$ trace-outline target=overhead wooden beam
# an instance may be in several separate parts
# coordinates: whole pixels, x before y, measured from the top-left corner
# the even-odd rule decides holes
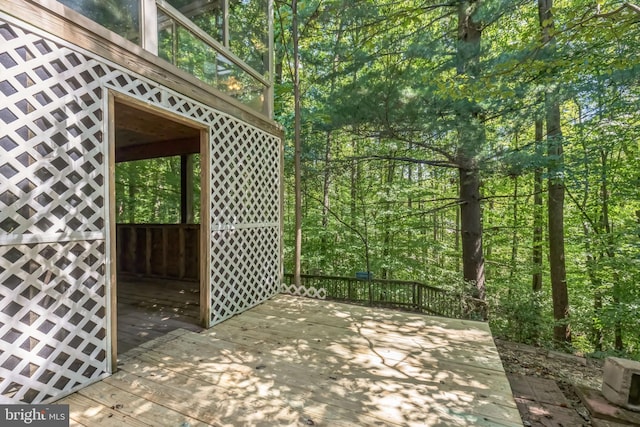
[[[200,149],[200,145],[199,136],[190,138],[177,139],[137,145],[122,147],[116,147],[115,156],[116,163],[139,160],[192,154],[199,153]]]

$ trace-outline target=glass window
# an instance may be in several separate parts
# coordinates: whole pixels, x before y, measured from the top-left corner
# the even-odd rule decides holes
[[[208,84],[233,97],[258,111],[262,111],[264,106],[264,85],[242,69],[186,28],[159,11],[158,21],[159,25],[159,56],[169,61]]]
[[[140,9],[139,0],[57,0],[61,3],[118,34],[140,45],[140,18],[139,13]]]
[[[217,41],[224,45],[224,2],[220,0],[167,0],[168,3],[186,17]]]
[[[229,20],[227,29],[225,32],[224,15],[225,0],[167,0],[168,3],[214,39],[228,48],[237,56],[261,74],[266,75],[268,64],[268,14],[269,0],[228,0],[228,12]]]
[[[268,14],[268,0],[229,0],[229,37],[228,46],[232,52],[257,71],[264,76],[266,76],[268,64],[269,45],[268,40],[269,35],[268,32],[269,27]]]

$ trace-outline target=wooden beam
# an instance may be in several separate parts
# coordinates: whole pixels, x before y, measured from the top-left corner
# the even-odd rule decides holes
[[[188,138],[173,140],[161,141],[152,143],[116,148],[115,158],[116,162],[124,162],[147,159],[192,154],[200,152],[200,146],[199,137],[194,138]]]

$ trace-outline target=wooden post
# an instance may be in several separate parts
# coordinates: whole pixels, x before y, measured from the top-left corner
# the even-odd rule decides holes
[[[161,228],[162,234],[162,267],[161,269],[163,277],[167,277],[168,267],[167,269],[169,247],[168,230],[166,226]]]
[[[145,227],[145,239],[146,237],[145,244],[145,266],[146,276],[150,276],[152,272],[151,266],[152,250],[153,247],[152,242],[152,229],[149,227]]]
[[[183,227],[179,227],[178,229],[179,237],[178,235],[179,245],[179,270],[178,274],[180,279],[184,279],[186,272],[186,242],[185,233],[188,231]]]
[[[210,268],[211,264],[211,215],[210,209],[211,179],[210,170],[211,158],[210,160],[211,153],[209,137],[209,131],[202,129],[200,133],[200,159],[201,173],[200,180],[201,184],[200,201],[200,214],[199,243],[200,248],[199,255],[200,309],[200,323],[203,327],[207,328],[211,326],[211,272]]]
[[[185,224],[194,222],[193,211],[193,155],[182,155],[181,160],[181,223]]]
[[[137,273],[137,257],[136,253],[137,235],[137,230],[133,227],[127,227],[127,230],[129,230],[129,235],[127,251],[128,257],[129,268],[128,272],[133,273]]]
[[[143,48],[156,56],[158,53],[158,36],[157,13],[157,9],[155,0],[144,0],[140,2],[140,21],[142,25],[141,31],[142,45]]]

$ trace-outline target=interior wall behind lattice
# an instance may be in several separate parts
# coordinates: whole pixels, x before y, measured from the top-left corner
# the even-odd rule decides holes
[[[211,323],[216,323],[259,303],[278,292],[281,281],[280,177],[281,163],[279,138],[152,82],[0,13],[0,91],[4,100],[0,106],[0,336],[0,402],[45,402],[105,376],[109,360],[108,326],[109,288],[107,269],[109,248],[107,150],[105,99],[107,91],[115,91],[187,118],[210,128],[211,192],[211,255],[210,259]]]

